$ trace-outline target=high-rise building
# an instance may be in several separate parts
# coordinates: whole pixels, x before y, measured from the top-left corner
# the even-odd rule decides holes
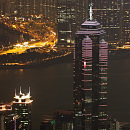
[[[15,95],[12,108],[13,108],[13,113],[19,116],[20,116],[19,119],[21,121],[17,122],[17,124],[22,130],[31,130],[31,105],[33,101],[32,99],[31,101],[30,91],[29,89],[29,93],[25,94],[21,92],[21,87],[20,89],[20,93],[17,95],[15,91]]]
[[[17,10],[16,5],[16,0],[10,0],[10,15],[13,15],[18,12],[17,11],[16,8]]]
[[[74,43],[75,36],[75,32],[79,29],[79,25],[86,19],[87,4],[86,0],[57,0],[57,19],[58,35],[58,43],[61,43],[67,45],[67,43],[70,44],[70,43]]]
[[[34,1],[31,0],[29,1],[32,1],[32,5],[33,9],[32,12],[34,12],[30,15],[39,15],[40,13],[40,1],[42,0],[33,0]]]
[[[74,102],[73,100],[74,116],[74,129],[77,130],[106,130],[107,124],[107,72],[108,52],[108,48],[107,44],[105,40],[105,31],[101,29],[100,25],[97,21],[92,18],[92,5],[91,3],[90,14],[90,19],[86,20],[81,26],[80,30],[76,32],[75,42],[74,57],[74,73],[73,71],[74,79],[73,94]]]
[[[73,111],[58,110],[56,110],[55,112],[54,110],[54,114],[55,126],[55,130],[73,130]]]
[[[12,105],[10,104],[2,104],[4,103],[0,104],[0,130],[5,130],[6,126],[5,128],[6,122],[5,124],[6,120],[5,122],[5,117],[9,114],[11,114],[12,110]]]
[[[1,0],[0,3],[0,15],[10,15],[10,0]]]
[[[111,130],[120,130],[120,123],[115,119],[110,119],[112,118],[108,119],[108,129]]]
[[[123,34],[122,38],[125,45],[126,44],[130,44],[130,1],[128,0],[121,0],[122,12],[122,18],[123,20],[122,25],[123,23],[122,28],[123,28],[122,31],[124,31]]]
[[[89,4],[92,1],[93,5],[94,5],[93,8],[93,13],[94,19],[95,19],[99,22],[100,22],[102,29],[104,29],[106,32],[106,41],[111,45],[119,44],[120,42],[121,34],[120,36],[121,28],[121,9],[120,4],[121,6],[121,0],[105,0],[99,1],[95,0],[88,0]]]
[[[44,18],[50,21],[55,22],[56,22],[56,0],[42,0],[42,13]]]
[[[18,125],[19,120],[19,116],[15,114],[11,114],[6,116],[5,117],[5,126],[4,130],[13,130],[20,129],[20,127]],[[2,130],[2,129],[1,128],[1,130]]]
[[[0,2],[0,15],[2,15],[2,0]]]
[[[35,4],[35,2],[34,4],[35,0],[23,0],[25,1],[21,0],[16,0],[15,4],[16,8],[16,9],[18,16],[29,16],[33,14],[34,11],[35,13],[35,7],[36,9]]]
[[[77,1],[73,0],[74,1],[70,0],[57,0],[57,19],[58,35],[58,43],[66,44],[64,45],[67,46],[67,43],[71,43],[72,42],[72,38],[74,42],[74,33],[76,30],[75,31],[76,27],[76,15],[75,2]]]

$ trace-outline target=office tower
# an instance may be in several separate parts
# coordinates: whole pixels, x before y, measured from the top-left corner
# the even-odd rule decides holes
[[[0,15],[2,15],[2,0],[0,2]]]
[[[5,15],[9,16],[10,14],[10,0],[1,0],[0,3],[0,15]]]
[[[73,111],[58,110],[56,110],[55,112],[54,110],[54,114],[55,126],[55,130],[73,130]]]
[[[122,15],[123,23],[122,21],[123,26],[122,24],[123,30],[122,28],[123,32],[124,30],[123,37],[124,44],[130,44],[130,1],[128,0],[121,0],[123,14]]]
[[[4,117],[3,112],[0,111],[0,129],[3,130],[4,130],[5,126],[4,128]]]
[[[60,43],[66,46],[67,46],[67,42],[68,44],[73,43],[74,43],[75,36],[75,32],[79,29],[79,25],[86,19],[87,4],[86,0],[57,0],[57,19],[58,35],[58,43]]]
[[[61,43],[65,45],[66,47],[67,45],[67,43],[71,43],[73,39],[74,42],[74,34],[76,30],[76,10],[75,5],[76,1],[75,0],[71,1],[73,0],[57,0],[57,19],[58,35],[58,43]]]
[[[123,130],[130,130],[130,123],[126,122],[120,122],[120,129]]]
[[[120,8],[121,4],[121,0],[101,0],[103,1],[92,0],[93,5],[94,5],[93,8],[93,15],[94,19],[95,19],[101,24],[102,30],[103,28],[106,32],[106,41],[111,45],[119,44],[120,42],[121,34],[120,36],[121,28],[121,6]],[[91,1],[91,0],[88,0],[89,4]]]
[[[56,23],[56,0],[42,0],[42,13],[44,18],[50,22],[52,22]]]
[[[21,87],[20,89],[20,93],[18,94],[17,95],[15,91],[15,95],[12,108],[13,108],[13,113],[21,117],[18,119],[21,120],[17,123],[18,125],[18,126],[24,130],[31,130],[31,105],[33,101],[32,99],[31,101],[30,91],[29,89],[29,93],[25,94],[21,92]]]
[[[16,0],[10,0],[10,15],[13,15],[17,13],[17,11],[16,8],[17,10],[16,5]]]
[[[2,104],[4,103],[0,104],[0,130],[5,130],[5,117],[9,114],[11,114],[12,110],[12,105],[10,104]]]
[[[13,130],[20,129],[20,127],[18,125],[19,120],[19,116],[15,114],[11,114],[6,116],[5,117],[5,129],[3,130]]]
[[[120,123],[115,119],[108,119],[108,129],[111,130],[120,130]]]
[[[84,22],[81,26],[80,30],[76,32],[75,42],[74,57],[74,73],[73,71],[74,79],[73,94],[74,102],[73,100],[74,116],[74,129],[77,130],[97,130],[101,129],[106,130],[107,122],[107,74],[108,48],[105,39],[105,31],[101,29],[100,25],[97,21],[92,18],[92,3],[90,6],[90,18]]]
[[[16,9],[18,16],[29,16],[33,14],[33,12],[36,12],[34,11],[36,7],[35,6],[34,7],[35,3],[34,4],[35,0],[16,0],[15,4],[16,8]]]
[[[31,15],[35,14],[33,15],[39,15],[40,13],[40,0],[33,0],[32,3],[33,8],[32,12],[33,12]]]
[[[42,0],[3,0],[5,1],[0,1],[0,10],[1,14],[8,15],[12,15],[16,14],[14,15],[25,17],[23,16],[38,15],[42,13],[41,10],[41,6]]]

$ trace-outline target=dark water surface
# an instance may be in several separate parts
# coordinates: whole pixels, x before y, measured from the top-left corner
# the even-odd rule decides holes
[[[109,60],[108,73],[108,111],[110,115],[114,118],[115,118],[119,121],[125,122],[124,121],[130,122],[130,58],[128,55],[126,59],[126,57],[118,59],[111,59]]]
[[[32,111],[33,129],[35,130],[39,130],[40,124],[42,117],[42,115],[47,115],[45,114],[51,115],[53,111],[53,110],[70,109],[72,108],[73,94],[72,88],[73,86],[73,76],[72,78],[73,72],[73,66],[71,62],[69,63],[61,63],[50,66],[45,68],[43,67],[35,69],[5,70],[0,70],[0,102],[9,102],[13,100],[15,88],[19,89],[20,85],[24,89],[28,89],[28,87],[31,87],[31,92],[32,98],[34,101],[32,107]],[[120,121],[130,121],[130,61],[129,57],[124,59],[111,59],[109,62],[108,86],[108,111],[110,115]]]

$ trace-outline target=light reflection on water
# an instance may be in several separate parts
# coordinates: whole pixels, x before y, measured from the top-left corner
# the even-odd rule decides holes
[[[33,121],[33,126],[36,130],[39,129],[40,125],[41,118],[43,114],[52,114],[53,110],[56,109],[62,109],[66,108],[67,109],[71,109],[72,107],[72,80],[72,63],[66,63],[62,64],[59,64],[47,67],[48,68],[31,69],[27,69],[21,70],[23,69],[17,70],[1,70],[0,73],[0,83],[1,87],[0,96],[0,101],[7,102],[11,101],[13,100],[15,88],[19,91],[19,87],[22,86],[22,88],[28,90],[29,87],[31,87],[31,91],[32,99],[34,100],[33,105],[32,111]]]
[[[72,90],[73,84],[73,76],[72,78],[73,72],[73,67],[72,63],[61,63],[63,64],[58,64],[50,66],[46,68],[30,69],[8,70],[1,70],[0,73],[0,85],[1,89],[0,94],[0,101],[7,102],[8,102],[13,100],[15,88],[17,88],[17,92],[18,91],[20,86],[27,91],[30,86],[31,88],[31,92],[32,98],[34,101],[32,107],[32,111],[33,127],[35,130],[39,129],[40,125],[41,118],[43,114],[52,114],[53,110],[66,109],[71,109],[72,107],[73,95]],[[108,86],[108,108],[109,114],[111,114],[113,118],[115,118],[120,121],[130,121],[129,115],[130,113],[130,104],[129,106],[130,92],[130,61],[127,57],[127,59],[114,59],[110,61],[109,62]]]

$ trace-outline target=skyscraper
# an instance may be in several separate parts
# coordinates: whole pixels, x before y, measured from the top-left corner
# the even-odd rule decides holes
[[[69,44],[72,40],[73,39],[74,41],[74,32],[77,30],[74,30],[76,25],[75,17],[76,19],[75,12],[76,14],[75,10],[76,12],[75,7],[75,0],[74,1],[70,0],[57,0],[57,19],[58,35],[58,42],[64,44],[65,44],[66,47],[68,42]]]
[[[0,15],[8,15],[6,16],[10,15],[10,0],[1,0],[0,3]]]
[[[79,28],[79,26],[86,18],[86,13],[87,9],[86,6],[87,8],[86,0],[57,0],[57,19],[58,35],[58,43],[61,43],[67,45],[67,43],[74,43],[75,33]]]
[[[95,19],[99,22],[100,22],[102,29],[104,29],[106,32],[106,41],[111,45],[119,44],[120,42],[121,34],[120,36],[121,28],[121,0],[105,0],[99,1],[95,0],[88,0],[89,4],[92,1],[93,5],[94,3],[93,9],[93,13],[94,19]]]
[[[33,101],[34,100],[29,99],[31,98],[30,94],[30,90],[29,89],[29,93],[25,94],[21,92],[21,87],[20,89],[20,93],[17,95],[15,91],[15,98],[14,96],[15,101],[13,101],[13,113],[19,116],[20,116],[19,119],[21,121],[17,122],[17,124],[22,130],[31,130],[31,105]]]
[[[123,22],[121,23],[123,24],[122,27],[123,27],[122,31],[124,31],[123,35],[122,39],[123,37],[124,44],[130,44],[130,1],[128,0],[121,0],[123,14],[122,15]]]
[[[6,125],[5,117],[9,114],[11,114],[12,110],[12,105],[10,104],[0,104],[0,130],[5,130],[5,123]]]
[[[55,23],[56,21],[56,0],[42,0],[42,13],[44,18]]]
[[[29,16],[33,14],[34,11],[35,13],[35,9],[36,7],[34,2],[36,1],[34,0],[23,0],[25,1],[21,0],[17,0],[15,3],[16,9],[18,16]]]
[[[91,3],[90,14],[90,18],[84,22],[81,26],[80,30],[76,32],[75,44],[74,57],[74,78],[73,97],[74,99],[73,103],[74,113],[74,129],[77,130],[106,130],[107,124],[107,74],[108,48],[105,39],[105,31],[101,29],[100,24],[92,18],[92,5]]]

